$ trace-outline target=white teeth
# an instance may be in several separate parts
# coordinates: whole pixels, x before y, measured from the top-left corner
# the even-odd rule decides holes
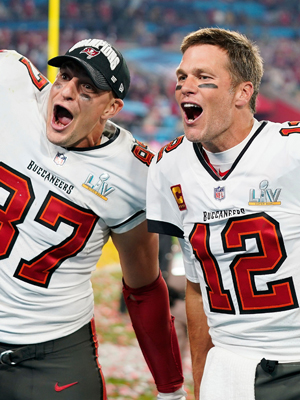
[[[199,108],[199,106],[195,104],[191,103],[187,103],[183,105],[183,107],[188,108],[195,107]]]

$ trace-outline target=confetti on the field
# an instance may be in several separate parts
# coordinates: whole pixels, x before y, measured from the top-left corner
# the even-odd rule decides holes
[[[156,399],[157,391],[151,374],[147,366],[137,342],[128,314],[120,312],[121,284],[121,273],[119,265],[115,265],[108,268],[98,268],[93,275],[92,280],[95,296],[95,317],[97,332],[99,343],[99,357],[106,383],[107,394],[109,399],[128,400],[152,400]],[[189,353],[183,360],[183,364],[185,380],[185,388],[188,394],[187,400],[193,400],[191,364]]]

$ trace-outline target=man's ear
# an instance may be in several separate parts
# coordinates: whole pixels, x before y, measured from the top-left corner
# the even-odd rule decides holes
[[[241,108],[248,104],[249,104],[251,98],[254,91],[253,85],[252,82],[248,81],[249,82],[243,82],[239,85],[237,90],[236,93],[236,106],[239,108]]]
[[[106,120],[110,119],[113,117],[123,108],[124,104],[123,100],[118,98],[112,98],[112,99],[107,107],[104,111],[102,115],[102,118]]]

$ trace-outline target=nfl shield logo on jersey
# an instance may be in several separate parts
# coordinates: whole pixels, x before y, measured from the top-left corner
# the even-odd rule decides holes
[[[65,162],[67,158],[63,153],[60,153],[58,152],[55,157],[54,160],[54,162],[58,165],[62,166]]]
[[[225,197],[225,187],[221,187],[219,186],[216,188],[214,188],[214,195],[215,199],[220,201],[224,199]]]

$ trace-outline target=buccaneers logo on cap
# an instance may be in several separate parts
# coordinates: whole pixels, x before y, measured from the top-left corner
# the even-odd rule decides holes
[[[89,59],[96,56],[101,52],[99,51],[98,51],[91,47],[86,47],[86,48],[79,53],[82,54],[80,53],[85,53],[87,54],[87,58]]]

